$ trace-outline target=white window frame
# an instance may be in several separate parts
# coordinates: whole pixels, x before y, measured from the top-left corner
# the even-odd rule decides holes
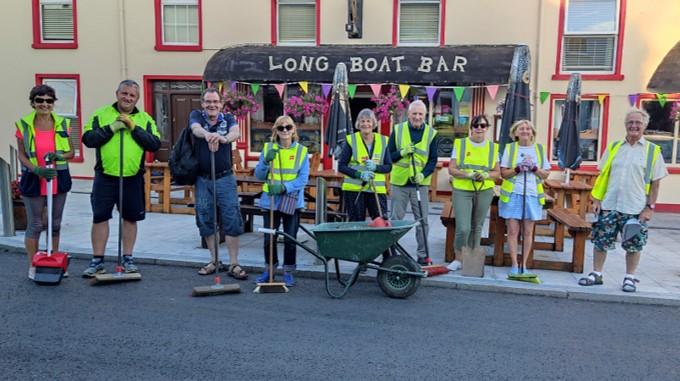
[[[161,18],[160,26],[161,44],[165,46],[200,46],[200,29],[201,27],[199,5],[200,7],[199,0],[160,0],[160,20]],[[189,42],[167,41],[165,33],[165,5],[188,6],[195,6],[197,11],[196,26],[196,42]]]
[[[439,46],[441,38],[442,9],[442,4],[441,0],[398,0],[397,25],[397,42],[398,46],[424,46],[428,47],[435,46]],[[417,3],[426,4],[437,4],[438,6],[437,34],[434,42],[430,43],[401,42],[401,10],[402,4],[419,4]]]
[[[596,142],[595,145],[595,160],[583,160],[583,165],[590,165],[597,164],[603,153],[602,149],[603,145],[603,131],[605,122],[604,118],[606,105],[605,102],[600,103],[597,98],[582,98],[581,101],[595,102],[599,107],[598,129]],[[558,132],[562,122],[562,117],[559,121],[559,125],[556,125],[556,121],[559,109],[556,104],[559,102],[566,102],[566,97],[561,97],[552,100],[552,117],[550,122],[551,130],[551,149],[549,155],[550,161],[553,163],[557,163],[557,159],[553,159],[557,152],[557,147],[555,143],[557,138]]]
[[[40,43],[57,44],[66,44],[75,42],[75,16],[73,10],[73,0],[39,0],[38,4],[39,18]],[[73,27],[73,36],[71,39],[59,40],[46,39],[44,35],[44,31],[43,26],[44,22],[43,5],[71,5],[71,20]]]
[[[282,5],[312,5],[314,10],[314,35],[312,39],[308,41],[289,41],[281,40],[280,30],[281,22],[281,6],[282,4],[280,0],[277,0],[276,16],[277,18],[276,22],[277,44],[285,46],[314,46],[316,45],[318,25],[315,24],[317,23],[316,16],[316,7],[317,5],[315,0],[288,0]]]
[[[674,120],[673,123],[673,130],[672,135],[670,138],[657,135],[652,135],[644,134],[643,137],[647,140],[653,143],[664,140],[669,140],[673,141],[672,148],[671,162],[666,163],[665,162],[666,166],[679,167],[680,163],[680,155],[678,151],[680,144],[680,120]],[[641,98],[639,108],[645,111],[644,103],[651,102],[658,102],[658,100],[649,98],[647,99],[642,99]],[[679,99],[668,99],[667,102],[671,102],[680,101],[680,97]]]
[[[590,75],[612,74],[616,73],[617,67],[618,42],[620,33],[620,22],[621,0],[614,0],[616,4],[614,24],[614,30],[598,32],[594,31],[581,32],[568,30],[569,24],[569,7],[572,0],[565,0],[564,24],[562,34],[560,62],[560,72],[566,74],[577,72]],[[605,36],[613,36],[612,49],[612,66],[611,70],[586,70],[580,69],[570,70],[565,68],[564,60],[567,49],[566,39],[570,37],[603,37]]]

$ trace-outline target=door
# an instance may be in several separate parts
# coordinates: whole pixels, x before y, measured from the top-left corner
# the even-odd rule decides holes
[[[170,94],[170,127],[168,136],[161,137],[161,147],[155,156],[158,161],[167,161],[169,157],[169,152],[181,133],[182,129],[188,126],[188,121],[189,115],[192,109],[201,109],[200,94]]]

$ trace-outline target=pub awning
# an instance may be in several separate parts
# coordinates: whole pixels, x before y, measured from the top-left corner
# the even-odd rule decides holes
[[[303,81],[323,83],[331,83],[336,63],[344,62],[348,69],[349,82],[361,84],[380,83],[398,83],[428,85],[454,85],[499,84],[507,83],[514,51],[517,45],[461,45],[437,47],[393,47],[389,45],[343,45],[297,46],[243,45],[222,49],[213,55],[207,63],[203,77],[204,81],[235,81],[265,83],[279,83]]]
[[[666,55],[659,65],[648,83],[647,88],[652,91],[659,93],[680,93],[680,40],[675,45]]]

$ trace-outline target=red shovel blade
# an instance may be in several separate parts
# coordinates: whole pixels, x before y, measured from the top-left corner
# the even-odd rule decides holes
[[[385,227],[390,227],[393,225],[388,221],[381,217],[376,217],[373,221],[368,224],[369,227],[376,227],[380,228]]]

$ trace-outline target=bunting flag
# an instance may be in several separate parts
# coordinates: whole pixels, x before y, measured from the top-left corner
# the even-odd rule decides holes
[[[274,86],[276,89],[280,97],[283,98],[283,93],[285,86],[285,84],[274,84]]]
[[[429,103],[433,103],[433,99],[436,92],[438,88],[434,86],[426,86],[426,91]]]
[[[327,98],[332,88],[332,85],[330,84],[323,84],[321,85],[323,96],[324,94],[324,98]]]
[[[347,87],[348,94],[351,100],[352,97],[353,98],[356,92],[357,88],[357,84],[348,84]]]
[[[380,94],[382,85],[380,84],[370,84],[370,87],[375,97],[378,97]]]
[[[489,94],[492,100],[495,100],[499,87],[498,85],[488,85],[490,86],[486,86],[487,91]]]
[[[458,102],[462,102],[461,101],[465,92],[465,87],[454,86],[453,89],[456,99]]]
[[[401,97],[404,98],[407,96],[410,86],[411,85],[403,84],[398,84]]]
[[[304,93],[307,93],[308,91],[308,82],[306,81],[298,81],[299,85],[302,89]]]
[[[550,96],[550,92],[545,91],[541,91],[539,96],[540,102],[541,104],[545,103],[545,102],[548,98]]]
[[[212,88],[213,86],[212,87],[212,82],[208,81],[206,83],[206,87],[208,88]]]
[[[661,94],[657,93],[656,96],[660,106],[663,108],[665,105],[667,101],[667,94]]]
[[[639,94],[629,94],[628,97],[630,106],[633,107],[636,105]]]
[[[231,81],[230,85],[230,89],[232,92],[236,91],[237,87],[237,82],[235,81]]]
[[[254,83],[253,83],[250,85],[253,95],[256,95],[260,88],[260,84]]]
[[[603,104],[605,99],[606,99],[607,95],[601,94],[599,94],[598,97],[598,101],[601,106]]]
[[[223,83],[224,82],[220,81],[218,83],[217,89],[219,94],[222,94],[223,87]]]

